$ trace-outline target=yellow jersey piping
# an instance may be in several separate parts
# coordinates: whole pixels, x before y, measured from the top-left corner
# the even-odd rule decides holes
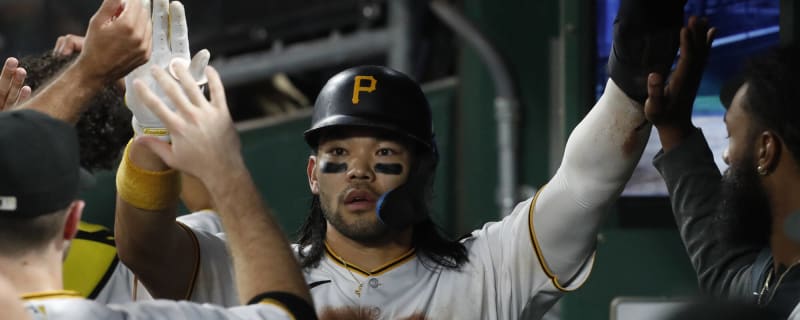
[[[31,293],[24,294],[20,296],[21,299],[26,300],[40,300],[45,299],[68,298],[84,298],[79,292],[70,290],[52,290],[50,291],[46,291]]]
[[[540,188],[532,200],[529,209],[529,224],[528,222],[530,239],[541,267],[545,273],[551,280],[554,286],[559,290],[563,292],[568,292],[572,291],[563,286],[560,282],[557,275],[550,269],[546,262],[541,248],[538,242],[536,235],[533,221],[534,213],[534,208],[537,202],[539,196],[546,185]]]
[[[194,289],[199,272],[200,265],[201,253],[199,246],[199,242],[196,235],[190,227],[182,223],[183,222],[176,221],[177,224],[188,233],[189,237],[191,238],[195,253],[195,265],[193,269],[192,276],[188,291],[185,296],[185,300],[190,300]]]
[[[326,253],[331,257],[334,262],[342,266],[365,276],[376,276],[387,272],[412,259],[415,255],[415,248],[411,249],[397,258],[390,261],[385,264],[370,271],[365,270],[345,260],[336,254],[325,241]]]

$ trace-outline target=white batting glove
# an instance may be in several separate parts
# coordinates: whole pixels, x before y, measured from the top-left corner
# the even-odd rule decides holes
[[[124,79],[126,87],[125,99],[127,107],[133,112],[132,125],[136,136],[155,136],[164,141],[170,141],[169,133],[160,119],[151,112],[144,104],[133,88],[133,80],[139,78],[171,109],[175,111],[175,107],[158,85],[149,70],[154,66],[167,70],[173,61],[189,64],[189,70],[198,85],[206,84],[207,80],[204,72],[210,57],[209,51],[205,49],[201,50],[190,60],[188,30],[184,7],[180,1],[154,0],[152,15],[152,51],[149,61],[128,74]],[[169,72],[174,76],[174,72]]]

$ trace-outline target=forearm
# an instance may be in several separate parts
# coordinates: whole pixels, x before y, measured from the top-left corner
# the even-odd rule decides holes
[[[268,209],[264,204],[247,170],[243,164],[237,169],[228,171],[224,176],[216,175],[219,179],[204,181],[212,196],[225,228],[236,231],[227,233],[236,276],[240,300],[244,303],[255,296],[267,291],[281,291],[291,293],[311,302],[310,295],[295,258],[291,251],[289,243]],[[267,253],[253,255],[252,252]]]
[[[533,224],[545,261],[553,272],[562,280],[570,279],[594,249],[597,232],[607,207],[616,200],[640,158],[650,132],[650,126],[646,124],[641,106],[625,95],[613,82],[609,81],[605,92],[595,106],[573,131],[568,140],[561,166],[551,181],[543,188],[533,210]]]
[[[43,88],[39,89],[37,93],[26,102],[19,106],[19,108],[30,108],[47,114],[55,118],[60,119],[71,124],[75,124],[88,106],[88,102],[102,89],[105,84],[105,80],[87,71],[87,67],[78,60],[70,65],[59,75],[54,78],[48,85]]]
[[[115,236],[120,259],[134,272],[153,295],[158,298],[185,299],[193,280],[197,259],[196,248],[191,235],[176,222],[178,174],[166,167],[161,160],[147,149],[132,142],[125,153],[126,160],[122,163],[118,172],[118,192],[115,222]]]
[[[700,287],[708,293],[720,296],[728,296],[733,288],[742,288],[749,275],[741,273],[752,263],[760,248],[733,245],[722,240],[725,229],[715,218],[720,202],[721,175],[713,159],[713,155],[708,147],[700,130],[695,129],[669,152],[659,152],[653,162],[666,183],[677,225],[688,254],[697,274]]]

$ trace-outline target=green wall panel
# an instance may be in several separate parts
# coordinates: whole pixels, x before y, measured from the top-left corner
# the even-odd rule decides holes
[[[465,14],[496,46],[501,55],[506,59],[509,68],[518,85],[516,89],[520,100],[519,125],[519,183],[535,186],[543,184],[548,179],[548,125],[549,87],[548,83],[549,57],[549,40],[557,32],[558,14],[558,3],[554,1],[521,1],[506,0],[490,1],[468,0],[463,2]],[[500,214],[496,199],[497,172],[496,131],[493,102],[495,93],[493,83],[483,63],[474,52],[462,42],[459,71],[462,84],[459,91],[459,104],[455,111],[456,121],[453,128],[457,131],[456,154],[456,184],[457,210],[460,214],[456,220],[458,232],[466,232],[479,227],[486,221],[496,220]]]
[[[683,297],[696,295],[698,291],[695,275],[676,230],[670,229],[606,229],[600,233],[595,264],[590,277],[583,287],[572,293],[568,293],[562,300],[562,320],[608,319],[612,298],[620,296],[658,297]]]

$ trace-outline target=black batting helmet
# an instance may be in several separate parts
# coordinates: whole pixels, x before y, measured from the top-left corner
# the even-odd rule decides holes
[[[325,129],[341,126],[355,126],[385,129],[408,137],[420,143],[432,153],[436,155],[431,110],[426,98],[417,83],[401,72],[382,66],[359,66],[342,71],[331,78],[322,89],[315,103],[310,128],[303,134],[309,146],[316,148],[318,144],[319,133]]]

